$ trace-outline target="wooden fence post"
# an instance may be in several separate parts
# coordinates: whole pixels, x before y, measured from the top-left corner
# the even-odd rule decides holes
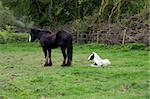
[[[97,43],[99,43],[99,33],[97,31]]]
[[[125,28],[123,32],[123,36],[122,45],[126,44],[125,43],[125,39],[126,35],[126,30]]]
[[[79,33],[77,31],[77,43],[79,43]]]

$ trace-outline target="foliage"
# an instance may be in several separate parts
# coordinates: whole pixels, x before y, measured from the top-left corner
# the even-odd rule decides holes
[[[17,33],[10,33],[9,35],[8,42],[27,42],[28,40],[28,35],[25,33],[19,33],[21,34]]]
[[[0,25],[0,29],[7,29],[5,25],[15,26],[16,30],[19,31],[28,31],[31,27],[35,27],[52,30],[59,30],[58,28],[67,26],[67,29],[71,31],[71,32],[75,34],[86,33],[101,33],[102,30],[106,31],[105,33],[111,34],[111,30],[110,29],[112,24],[117,24],[116,29],[118,26],[121,30],[116,32],[118,36],[122,34],[122,29],[128,30],[127,31],[132,29],[134,32],[138,34],[142,32],[143,37],[148,30],[149,25],[148,24],[150,20],[149,17],[149,9],[150,1],[148,0],[63,0],[65,1],[59,0],[2,0],[2,2],[4,6],[3,7],[1,3],[1,8],[4,14],[0,14]],[[141,42],[143,42],[148,45],[148,37],[146,34],[146,38],[140,38],[139,34],[138,37],[139,38],[135,37],[136,38],[129,41],[130,42],[135,42],[137,38],[137,42],[143,43]],[[114,42],[110,43],[111,44],[120,44],[121,40],[119,39]],[[89,32],[89,28],[91,28],[94,30],[91,32]],[[107,27],[107,30],[103,29],[103,28]],[[5,11],[10,13],[5,14]],[[113,39],[111,36],[109,38]],[[134,20],[138,19],[138,21]],[[131,33],[132,36],[132,32],[128,32]]]
[[[1,0],[0,3],[0,30],[3,26],[4,29],[6,25],[14,25],[15,18],[12,13],[9,9],[10,8],[6,7],[3,6]]]
[[[59,99],[109,99],[138,99],[136,98],[145,99],[149,99],[150,96],[149,91],[149,70],[148,51],[142,50],[137,50],[123,51],[119,49],[114,48],[118,46],[112,46],[110,47],[102,45],[98,46],[98,44],[84,45],[74,45],[74,49],[73,66],[64,68],[60,66],[62,59],[60,49],[56,49],[52,51],[52,55],[53,67],[42,67],[43,63],[44,56],[41,49],[37,43],[31,44],[33,43],[10,43],[8,44],[1,44],[0,47],[0,94],[0,98],[9,98],[18,99],[22,98],[29,99],[29,98],[34,99],[44,98]],[[87,58],[93,50],[96,52],[103,58],[107,58],[111,60],[112,64],[106,67],[100,68],[96,68],[90,67],[91,62],[87,61]]]
[[[121,49],[119,50],[125,51],[138,50],[148,50],[149,48],[149,46],[144,45],[146,44],[138,43],[130,43],[123,45],[114,47],[116,50]]]
[[[1,1],[5,4],[4,5],[10,8],[14,11],[14,13],[17,18],[18,19],[22,19],[22,17],[27,17],[24,19],[24,23],[28,22],[32,20],[34,21],[36,26],[42,26],[40,27],[47,26],[53,27],[60,24],[65,24],[69,22],[70,21],[78,20],[83,20],[84,18],[92,15],[95,19],[92,21],[96,21],[97,17],[100,17],[100,21],[105,21],[106,23],[108,19],[112,19],[110,20],[114,22],[120,20],[121,20],[124,15],[131,15],[143,13],[148,13],[148,10],[150,2],[147,0],[63,0],[65,1],[57,0],[3,0]]]
[[[7,31],[3,31],[1,32],[0,33],[0,44],[8,43],[13,42],[27,42],[28,38],[28,35],[25,33],[10,33]]]
[[[132,43],[123,45],[125,47],[131,50],[131,49],[136,50],[142,50],[146,48],[147,47],[143,44]]]
[[[4,32],[0,32],[0,43],[2,44],[6,43],[6,38],[7,40],[8,34],[6,32],[2,33]]]

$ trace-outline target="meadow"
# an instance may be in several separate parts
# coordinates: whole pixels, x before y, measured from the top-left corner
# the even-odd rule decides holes
[[[145,49],[133,49],[129,47],[114,46],[110,46],[94,44],[88,44],[82,45],[74,44],[73,61],[73,65],[70,67],[61,67],[62,60],[62,56],[61,52],[59,48],[52,51],[52,58],[53,66],[49,67],[43,67],[44,60],[44,56],[41,48],[38,43],[10,43],[6,44],[0,44],[0,99],[150,99],[150,91],[149,82],[150,84],[149,75],[149,51]],[[87,58],[91,53],[93,51],[97,52],[102,58],[107,58],[111,60],[112,64],[106,67],[98,68],[90,67],[91,62],[87,61]]]

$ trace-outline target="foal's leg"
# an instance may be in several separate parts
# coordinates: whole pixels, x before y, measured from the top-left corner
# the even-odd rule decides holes
[[[45,62],[44,66],[48,66],[48,60],[47,53],[47,49],[45,48],[43,48],[43,50],[45,57]]]
[[[52,66],[51,55],[51,49],[48,49],[49,55],[49,61],[48,65],[51,66]]]
[[[65,66],[66,64],[66,58],[67,56],[65,50],[67,49],[65,47],[61,46],[61,49],[63,56],[64,59],[62,65],[60,66]]]

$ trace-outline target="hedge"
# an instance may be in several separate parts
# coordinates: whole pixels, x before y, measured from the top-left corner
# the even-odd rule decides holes
[[[27,42],[28,40],[28,34],[26,33],[8,33],[7,31],[3,31],[1,32],[0,33],[0,44],[10,43],[13,42]]]

